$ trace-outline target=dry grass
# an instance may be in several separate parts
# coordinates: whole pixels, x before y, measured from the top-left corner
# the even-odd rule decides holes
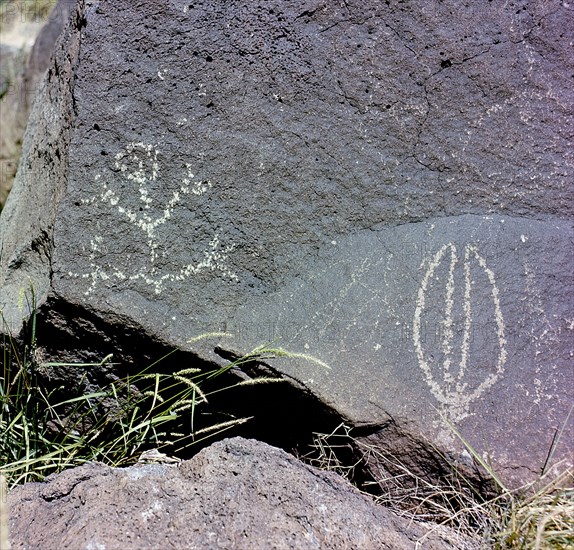
[[[494,521],[496,528],[489,534],[494,548],[499,549],[509,548],[541,550],[548,549],[574,549],[574,480],[572,470],[566,470],[549,480],[543,478],[525,492],[520,494],[506,494],[495,502],[490,503],[488,510]]]
[[[21,483],[42,480],[45,476],[91,461],[97,461],[113,466],[124,466],[136,462],[141,453],[153,448],[178,453],[250,420],[210,410],[209,401],[212,395],[245,385],[285,382],[285,378],[258,377],[236,380],[221,376],[243,364],[261,361],[274,357],[301,358],[300,354],[291,353],[281,348],[261,346],[225,365],[203,371],[192,366],[167,372],[155,371],[159,363],[165,363],[178,349],[173,350],[138,372],[122,378],[113,378],[103,386],[95,386],[89,380],[89,373],[94,369],[114,367],[110,353],[98,363],[78,363],[44,362],[38,352],[36,337],[36,303],[34,291],[22,292],[22,300],[33,313],[28,324],[28,335],[23,343],[12,337],[0,310],[0,325],[3,329],[0,346],[0,471],[6,478],[10,488]],[[49,386],[50,370],[65,368],[77,373],[76,384]],[[231,336],[225,333],[206,333],[188,340],[190,346],[201,340]],[[307,360],[329,367],[312,357],[305,356]],[[227,382],[214,383],[214,378]]]
[[[439,482],[431,481],[415,473],[407,466],[375,446],[366,444],[352,437],[350,427],[343,425],[330,434],[316,434],[313,454],[309,461],[320,468],[336,472],[350,479],[354,478],[356,470],[368,463],[382,465],[375,474],[377,490],[381,493],[375,498],[379,504],[392,508],[397,514],[414,520],[432,522],[440,529],[445,526],[453,530],[465,540],[468,548],[501,550],[505,549],[528,550],[574,550],[574,487],[572,470],[567,469],[558,474],[547,474],[535,483],[516,491],[511,491],[500,485],[494,472],[488,471],[498,489],[497,495],[481,495],[469,480],[453,470],[453,475]],[[343,465],[339,459],[340,452],[352,446],[360,457],[351,465]],[[418,543],[424,549],[424,538]]]
[[[0,550],[8,550],[7,489],[21,483],[43,480],[46,476],[87,462],[96,461],[116,467],[132,464],[151,450],[167,449],[176,454],[250,420],[254,417],[236,418],[210,423],[216,416],[208,411],[208,425],[197,425],[197,409],[207,403],[211,395],[239,386],[285,382],[285,378],[258,377],[241,380],[232,385],[215,386],[209,392],[200,387],[208,381],[241,365],[275,357],[302,358],[300,354],[291,353],[281,348],[261,346],[224,366],[205,372],[193,367],[166,374],[152,371],[157,364],[166,360],[175,350],[165,355],[139,373],[122,379],[116,379],[97,391],[87,392],[84,377],[80,378],[76,394],[72,388],[47,389],[41,374],[55,367],[82,369],[111,365],[111,353],[97,364],[41,362],[36,345],[35,327],[36,321],[34,294],[31,290],[30,305],[33,312],[30,322],[30,334],[26,344],[18,343],[7,331],[0,341],[0,357],[3,366],[0,370]],[[231,336],[225,333],[207,333],[189,340],[190,345],[202,339]],[[303,358],[328,368],[325,364],[310,356]],[[66,398],[56,398],[56,390],[65,390]],[[0,310],[0,323],[4,319]]]

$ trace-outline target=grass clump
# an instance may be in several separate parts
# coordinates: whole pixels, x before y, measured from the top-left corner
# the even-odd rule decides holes
[[[71,363],[43,362],[36,346],[34,313],[30,321],[30,337],[27,345],[18,345],[13,337],[4,336],[0,377],[0,471],[6,478],[9,486],[31,481],[41,481],[45,476],[91,461],[97,461],[112,466],[123,466],[135,463],[143,452],[153,449],[163,450],[171,454],[188,454],[191,446],[248,421],[252,417],[240,418],[218,415],[216,411],[201,415],[211,395],[237,386],[283,382],[284,378],[258,377],[240,380],[223,388],[209,381],[242,364],[279,356],[294,356],[280,348],[262,346],[222,367],[207,371],[191,368],[181,368],[172,372],[156,372],[156,368],[175,351],[169,353],[137,374],[114,379],[106,385],[87,391],[91,386],[87,379],[88,371],[94,367],[114,372],[111,354],[96,363]],[[76,387],[48,386],[50,369],[62,367],[84,373],[78,376]],[[223,333],[208,333],[190,340],[191,344],[201,339],[229,336]]]
[[[207,397],[199,386],[199,375],[195,369],[185,369],[168,374],[145,370],[135,375],[114,380],[99,390],[85,393],[86,375],[80,378],[76,388],[48,388],[44,382],[44,376],[53,367],[86,368],[111,366],[111,354],[96,364],[60,363],[40,363],[35,357],[31,346],[20,355],[9,340],[7,354],[5,345],[3,370],[0,374],[0,469],[7,478],[10,486],[25,482],[42,480],[45,476],[86,462],[97,461],[113,466],[127,465],[135,462],[142,451],[152,448],[161,448],[178,443],[181,448],[194,442],[193,419],[196,408],[207,401]],[[184,417],[191,422],[191,428],[187,434],[181,430]],[[246,419],[235,419],[227,427],[240,423]],[[65,392],[74,396],[60,399]]]
[[[490,505],[489,509],[495,528],[489,534],[494,549],[554,549],[559,550],[574,549],[574,488],[572,470],[566,470],[549,481],[542,479],[536,484],[540,487],[523,494],[505,494]]]

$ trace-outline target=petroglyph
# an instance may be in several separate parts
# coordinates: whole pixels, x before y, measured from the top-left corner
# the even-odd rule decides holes
[[[456,323],[454,312],[457,305],[455,300],[456,280],[455,274],[459,272],[459,259],[456,246],[451,242],[441,247],[430,259],[418,293],[413,323],[413,339],[418,362],[433,395],[441,405],[443,412],[451,422],[459,422],[469,415],[469,405],[475,401],[489,388],[497,382],[503,373],[507,357],[505,327],[500,305],[499,292],[493,271],[489,268],[485,259],[474,245],[466,245],[462,262],[463,283],[461,313]],[[471,278],[471,270],[473,266],[484,274],[489,285],[494,317],[490,333],[486,337],[494,339],[497,356],[494,365],[490,365],[485,378],[479,384],[469,382],[469,369],[477,369],[477,362],[484,361],[484,357],[477,357],[473,365],[470,355],[473,318],[473,306],[472,293],[477,290],[475,281]],[[434,319],[434,329],[441,338],[437,349],[433,349],[434,340],[425,344],[428,349],[424,349],[425,339],[422,332],[422,317],[430,308],[428,296],[433,281],[439,280],[435,274],[443,261],[449,260],[445,285],[444,314],[440,316],[441,320]],[[455,340],[461,344],[459,352],[454,349]],[[462,336],[456,340],[455,333],[460,334],[462,328]],[[442,358],[442,365],[437,358]]]
[[[82,200],[81,204],[88,205],[97,201],[109,204],[117,215],[118,220],[127,221],[135,232],[134,243],[143,245],[145,261],[130,260],[130,272],[126,273],[112,263],[111,258],[118,253],[103,235],[94,235],[90,240],[89,248],[90,272],[82,274],[68,272],[68,276],[91,280],[85,295],[93,294],[99,282],[111,285],[121,282],[142,281],[153,288],[156,294],[160,294],[169,282],[182,281],[202,271],[209,270],[218,270],[222,275],[231,279],[238,279],[227,265],[228,254],[233,249],[233,245],[222,247],[218,233],[214,234],[208,245],[200,254],[200,259],[168,271],[160,260],[167,258],[166,247],[159,234],[159,229],[172,220],[186,195],[202,196],[212,188],[212,182],[195,178],[190,164],[186,164],[186,174],[171,195],[162,189],[158,156],[159,152],[152,144],[128,143],[124,149],[115,155],[113,173],[110,179],[96,173],[94,180],[101,192],[90,199]],[[133,201],[134,192],[139,196],[139,207],[133,208],[127,205]],[[166,202],[159,204],[162,196],[169,197]],[[156,198],[152,198],[152,188],[155,192]]]

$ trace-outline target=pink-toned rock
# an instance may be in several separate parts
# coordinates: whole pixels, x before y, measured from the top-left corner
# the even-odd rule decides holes
[[[253,440],[235,438],[216,443],[178,466],[162,464],[142,464],[123,469],[116,469],[97,464],[89,464],[49,477],[45,483],[32,483],[14,489],[9,496],[11,540],[13,550],[99,549],[104,550],[154,550],[158,548],[193,549],[217,548],[246,550],[272,548],[283,549],[410,549],[420,540],[425,549],[473,548],[472,542],[445,528],[409,521],[374,503],[337,475],[308,466],[281,450]]]

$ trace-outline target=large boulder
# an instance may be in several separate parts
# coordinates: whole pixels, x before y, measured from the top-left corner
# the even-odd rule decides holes
[[[30,284],[41,307],[39,341],[57,358],[95,359],[111,352],[130,358],[134,348],[129,333],[190,351],[203,361],[219,363],[221,354],[238,354],[267,341],[319,358],[331,368],[291,358],[273,362],[272,367],[313,392],[349,423],[384,446],[388,429],[427,441],[458,461],[470,457],[456,435],[456,429],[507,483],[517,485],[533,479],[559,459],[571,460],[574,435],[572,362],[573,176],[574,93],[567,35],[574,26],[574,8],[564,3],[489,4],[442,1],[405,3],[288,1],[189,4],[104,0],[79,6],[48,72],[27,136],[17,183],[0,220],[0,307],[14,334],[29,313],[21,294]],[[234,333],[234,338],[188,344],[189,337],[216,329]]]
[[[8,497],[10,539],[13,550],[26,549],[94,548],[151,550],[164,547],[194,549],[210,548],[239,549],[269,548],[398,549],[415,548],[417,543],[428,549],[473,548],[473,541],[444,527],[409,521],[374,503],[337,475],[308,466],[281,450],[256,441],[234,438],[217,443],[177,466],[164,464],[141,464],[123,469],[116,469],[93,463],[51,476],[43,483],[30,483],[12,490]]]

